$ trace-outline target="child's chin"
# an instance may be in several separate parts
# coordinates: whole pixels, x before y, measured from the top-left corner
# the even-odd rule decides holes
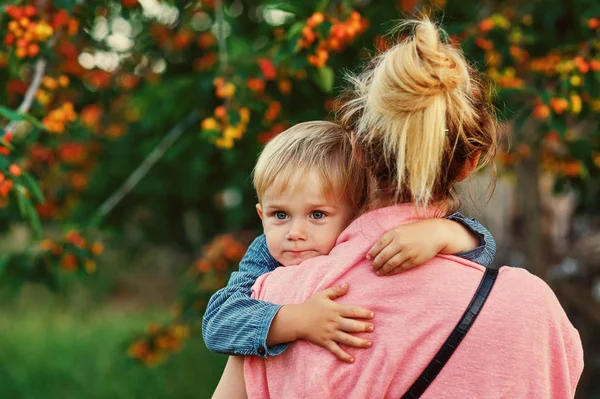
[[[320,255],[320,254],[314,251],[308,251],[304,254],[293,255],[288,253],[282,254],[282,259],[278,259],[278,262],[284,266],[292,266],[297,265],[308,259],[313,258]]]

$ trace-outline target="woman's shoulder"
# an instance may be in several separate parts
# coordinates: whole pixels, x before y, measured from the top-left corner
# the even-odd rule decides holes
[[[500,267],[497,283],[491,292],[495,290],[498,301],[496,303],[510,312],[514,320],[534,318],[540,325],[545,324],[556,324],[570,329],[573,328],[564,310],[552,288],[542,279],[525,269],[507,266]]]

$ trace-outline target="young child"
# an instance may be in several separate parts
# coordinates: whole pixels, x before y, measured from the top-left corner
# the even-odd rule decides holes
[[[284,351],[290,342],[302,339],[326,348],[341,360],[353,363],[353,357],[340,348],[339,344],[366,349],[372,342],[351,334],[372,331],[376,327],[367,320],[374,316],[369,310],[356,306],[338,304],[333,300],[347,293],[348,286],[332,287],[315,295],[303,304],[277,305],[250,299],[251,288],[258,277],[280,266],[294,266],[309,258],[328,254],[336,244],[339,235],[364,208],[369,175],[354,159],[350,135],[339,126],[329,122],[307,122],[296,125],[279,135],[266,145],[255,167],[254,184],[259,201],[256,207],[264,228],[264,235],[256,239],[241,262],[239,271],[232,274],[228,286],[217,292],[210,300],[203,321],[203,335],[209,350],[231,354],[243,355],[274,356]],[[438,254],[455,254],[488,266],[494,258],[495,244],[489,232],[475,221],[457,213],[446,218],[430,219],[399,227],[387,233],[365,256],[373,261],[373,268],[380,275],[392,274],[424,263]],[[219,387],[236,380],[225,376],[243,372],[239,362],[233,365],[230,360]]]

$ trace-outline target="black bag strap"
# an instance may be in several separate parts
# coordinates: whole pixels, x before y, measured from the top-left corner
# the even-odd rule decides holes
[[[454,352],[468,332],[483,307],[496,280],[498,273],[498,269],[493,269],[487,268],[483,276],[479,286],[466,310],[458,323],[434,358],[419,377],[402,397],[402,399],[415,399],[420,397],[437,376]]]

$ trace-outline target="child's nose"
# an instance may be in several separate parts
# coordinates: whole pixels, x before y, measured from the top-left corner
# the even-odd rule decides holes
[[[293,241],[302,240],[306,240],[307,236],[304,228],[300,224],[296,223],[291,226],[291,227],[287,234],[286,239]]]

